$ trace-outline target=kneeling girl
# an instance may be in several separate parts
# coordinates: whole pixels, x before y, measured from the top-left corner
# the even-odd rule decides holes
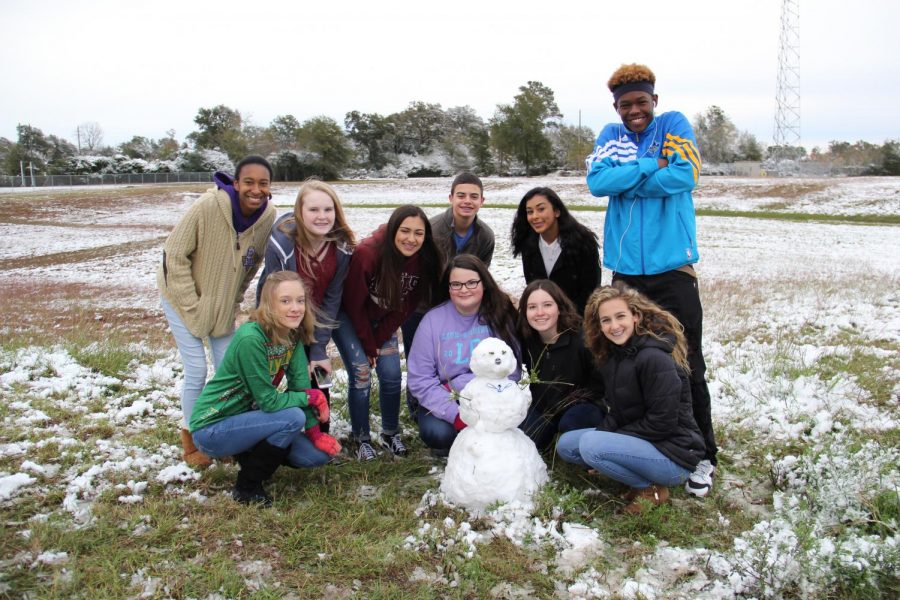
[[[601,473],[630,487],[622,497],[631,503],[623,509],[629,513],[640,513],[644,507],[638,500],[648,500],[652,506],[668,501],[668,486],[683,484],[705,453],[705,444],[693,416],[686,342],[681,325],[673,316],[637,292],[621,284],[601,288],[593,293],[586,308],[584,325],[586,342],[600,363],[608,412],[597,428],[571,431],[562,435],[556,450],[563,460],[592,467]]]
[[[312,341],[315,320],[311,307],[307,305],[305,288],[296,272],[284,271],[270,274],[263,287],[259,305],[248,322],[237,330],[214,377],[204,388],[194,407],[190,423],[191,433],[197,446],[211,457],[234,456],[241,468],[232,495],[238,502],[270,505],[272,500],[262,485],[282,463],[297,467],[314,467],[327,463],[332,455],[340,451],[340,446],[334,438],[320,431],[319,423],[329,420],[327,401],[319,390],[310,389],[309,371],[303,345]]]
[[[472,349],[483,339],[493,337],[503,339],[519,356],[515,325],[515,310],[509,296],[498,287],[484,263],[474,255],[462,254],[452,258],[444,271],[439,291],[445,301],[426,313],[417,330],[407,364],[409,389],[419,403],[414,413],[419,426],[421,440],[438,455],[446,455],[458,432],[467,425],[459,418],[459,407],[453,392],[460,392],[474,376],[469,367]],[[519,367],[508,378],[517,382],[521,372]]]

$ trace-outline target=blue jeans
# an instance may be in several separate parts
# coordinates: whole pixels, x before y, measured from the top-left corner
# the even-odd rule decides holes
[[[289,448],[288,461],[291,467],[312,467],[324,465],[330,460],[329,455],[317,449],[304,433],[305,415],[301,408],[290,408],[270,413],[257,410],[250,411],[229,417],[193,432],[192,436],[197,447],[206,454],[212,457],[233,456],[249,450],[261,441],[266,440],[269,444],[282,448]]]
[[[181,405],[184,419],[183,428],[187,428],[196,401],[206,383],[208,367],[203,339],[194,336],[186,327],[176,311],[165,299],[161,297],[161,304],[170,328],[172,332],[183,363],[183,383],[181,395]],[[214,368],[218,368],[234,334],[233,330],[229,333],[221,337],[207,336],[212,355]]]
[[[668,487],[684,483],[692,471],[680,466],[664,455],[649,442],[633,436],[591,429],[583,429],[564,433],[557,443],[557,453],[565,462],[589,466],[610,478],[623,483],[633,488],[643,489],[655,484]]]
[[[453,425],[442,419],[433,415],[421,406],[419,406],[414,414],[419,426],[419,435],[424,444],[429,448],[440,450],[450,449],[458,434]]]
[[[338,314],[338,327],[333,331],[332,336],[347,371],[349,380],[348,403],[353,437],[360,441],[370,441],[369,402],[371,387],[371,368],[364,350],[350,319],[343,311]],[[399,413],[402,375],[397,337],[395,331],[390,339],[382,346],[377,357],[375,368],[379,383],[379,402],[381,411],[382,431],[387,434],[396,434],[399,429]]]

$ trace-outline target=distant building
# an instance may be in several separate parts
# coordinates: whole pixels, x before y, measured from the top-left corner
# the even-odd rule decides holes
[[[733,173],[735,176],[750,177],[761,177],[765,174],[762,169],[761,162],[755,161],[738,161],[733,163]]]

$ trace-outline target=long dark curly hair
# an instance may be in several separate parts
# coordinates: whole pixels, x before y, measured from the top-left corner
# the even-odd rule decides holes
[[[530,190],[524,195],[519,204],[512,224],[510,236],[514,257],[528,251],[529,247],[534,248],[537,244],[529,246],[528,240],[539,236],[527,221],[526,206],[527,202],[536,196],[545,197],[559,214],[557,221],[561,246],[571,250],[578,256],[588,255],[592,247],[599,245],[597,235],[575,219],[568,210],[558,194],[549,187],[537,187]]]

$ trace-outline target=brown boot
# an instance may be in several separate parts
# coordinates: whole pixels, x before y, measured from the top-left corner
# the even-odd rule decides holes
[[[628,487],[624,492],[619,495],[621,499],[627,502],[632,502],[643,490],[640,488],[636,488]]]
[[[194,467],[205,468],[212,464],[212,459],[197,448],[194,443],[191,435],[189,431],[185,429],[180,429],[183,450],[183,460],[189,465]]]
[[[635,515],[641,513],[650,508],[666,503],[669,498],[669,491],[667,487],[655,485],[651,485],[650,487],[636,491],[630,504],[626,505],[622,510],[623,513]]]

